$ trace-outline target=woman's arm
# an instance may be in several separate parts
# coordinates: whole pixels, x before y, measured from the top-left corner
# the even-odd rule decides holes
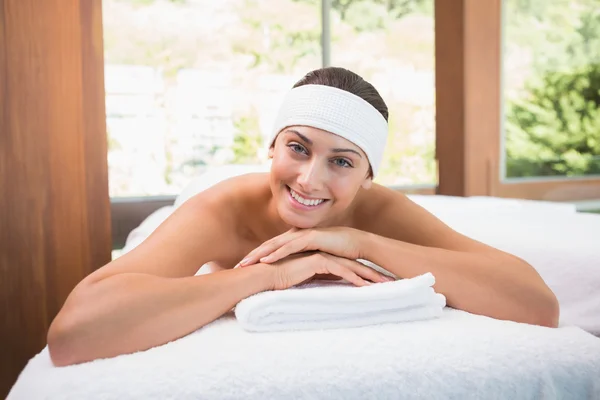
[[[264,265],[256,268],[229,270],[204,275],[181,278],[168,278],[139,273],[126,273],[118,274],[74,291],[57,317],[53,322],[48,334],[48,345],[53,363],[58,367],[145,350],[180,338],[215,320],[230,310],[241,300],[253,294],[271,289],[272,283],[272,274]]]
[[[143,350],[169,342],[190,333],[223,315],[244,298],[261,291],[286,289],[312,278],[317,274],[331,274],[360,286],[386,281],[382,275],[359,263],[325,254],[316,253],[307,255],[295,255],[274,264],[258,264],[250,268],[227,270],[205,275],[181,278],[167,278],[137,273],[121,273],[91,284],[72,295],[65,305],[63,315],[69,315],[65,321],[57,318],[49,335],[49,346],[54,365],[61,366]]]
[[[557,326],[559,313],[557,300],[536,271],[523,260],[463,236],[446,227],[432,227],[430,222],[431,236],[427,236],[427,243],[437,242],[438,246],[416,244],[370,232],[345,227],[312,229],[286,233],[264,244],[249,254],[242,265],[251,265],[256,262],[271,263],[294,253],[317,250],[349,259],[366,259],[393,273],[400,278],[409,278],[430,272],[436,277],[435,289],[446,296],[448,305],[462,310],[495,318],[553,327]],[[428,229],[421,226],[415,229],[425,233]],[[419,238],[412,237],[417,243]]]
[[[234,265],[239,253],[231,250],[239,245],[233,233],[235,229],[231,207],[223,207],[229,200],[212,188],[182,205],[142,243],[130,252],[90,274],[75,287],[51,325],[47,337],[50,355],[55,365],[65,365],[142,350],[179,338],[215,319],[234,306],[239,300],[266,289],[270,284],[263,276],[263,269],[226,271],[205,276],[193,276],[205,262],[216,261],[223,265]]]
[[[522,259],[472,239],[455,231],[426,210],[413,202],[403,194],[379,188],[383,200],[377,207],[372,218],[365,218],[363,229],[371,233],[362,234],[359,245],[361,256],[401,277],[408,278],[427,272],[433,273],[436,278],[435,290],[445,295],[449,306],[470,312],[497,318],[553,327],[558,326],[559,306],[555,296],[534,268]]]
[[[242,262],[242,266],[251,265],[258,262],[267,263],[274,262],[290,254],[307,251],[320,251],[351,259],[366,259],[404,279],[432,271],[436,278],[436,290],[446,295],[448,304],[459,309],[500,319],[505,319],[547,326],[557,326],[559,307],[555,296],[532,266],[514,256],[459,234],[430,213],[401,194],[384,188],[377,187],[357,216],[356,228],[337,227],[297,230],[291,230],[262,244],[247,255]]]
[[[449,306],[476,314],[485,315],[495,318],[551,327],[556,327],[558,323],[559,311],[558,303],[554,295],[534,269],[524,261],[499,251],[487,251],[481,252],[461,251],[415,245],[369,233],[364,233],[361,245],[363,252],[361,258],[366,259],[382,267],[400,277],[408,278],[430,272],[436,277],[435,290],[445,295]]]

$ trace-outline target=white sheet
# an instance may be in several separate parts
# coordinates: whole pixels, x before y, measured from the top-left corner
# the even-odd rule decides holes
[[[9,394],[8,400],[63,399],[243,399],[247,400],[282,399],[461,399],[600,399],[600,340],[576,327],[553,329],[496,320],[447,308],[440,319],[338,330],[268,333],[250,333],[242,329],[233,316],[229,314],[180,340],[147,351],[61,368],[52,367],[46,348],[30,361]]]

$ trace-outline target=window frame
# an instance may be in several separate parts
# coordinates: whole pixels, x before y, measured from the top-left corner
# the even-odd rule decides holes
[[[437,195],[472,196],[477,195],[535,200],[576,202],[600,200],[600,176],[515,178],[505,178],[504,167],[503,101],[502,88],[503,0],[435,0],[436,82],[436,157],[438,162],[439,180]]]

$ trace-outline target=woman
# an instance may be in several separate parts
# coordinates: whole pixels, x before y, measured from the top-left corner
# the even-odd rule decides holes
[[[272,162],[271,173],[247,175],[227,180],[197,195],[182,205],[142,245],[86,277],[72,292],[50,327],[47,341],[53,362],[60,366],[147,349],[179,338],[222,316],[244,298],[261,291],[285,289],[320,275],[333,275],[359,286],[386,281],[385,276],[355,261],[359,258],[369,260],[401,278],[410,278],[430,271],[436,278],[435,290],[446,296],[448,306],[491,317],[553,327],[557,325],[558,307],[556,298],[534,269],[524,261],[459,234],[400,193],[372,183],[382,157],[387,133],[387,107],[374,87],[355,74],[342,68],[325,68],[308,73],[287,95],[277,119],[269,152]],[[215,272],[205,275],[193,276],[207,262]]]

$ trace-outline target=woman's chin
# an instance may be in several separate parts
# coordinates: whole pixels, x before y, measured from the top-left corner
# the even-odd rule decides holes
[[[320,221],[313,218],[304,217],[296,214],[288,210],[282,211],[284,212],[280,212],[280,216],[284,222],[288,225],[292,226],[299,229],[308,229],[316,227]]]
[[[293,227],[300,229],[309,229],[317,227],[317,223],[312,221],[309,221],[305,219],[301,218],[284,218],[285,223]]]

